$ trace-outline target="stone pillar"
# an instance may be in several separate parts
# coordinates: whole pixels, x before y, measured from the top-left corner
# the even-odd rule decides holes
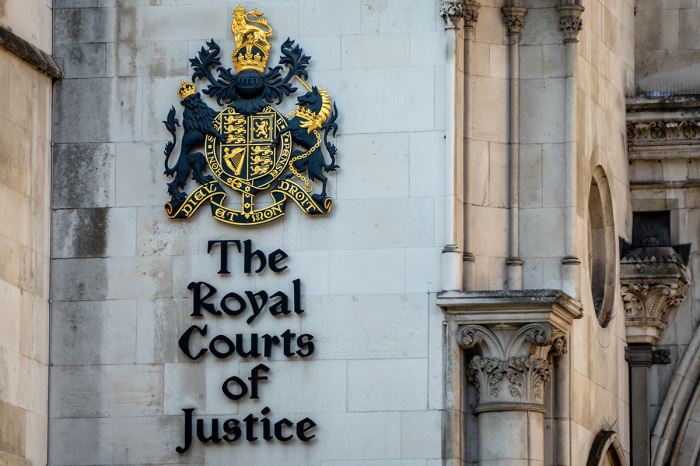
[[[689,282],[686,272],[685,259],[672,248],[673,247],[644,247],[624,250],[620,265],[621,291],[625,309],[625,320],[627,333],[630,395],[631,457],[633,466],[649,466],[651,461],[650,440],[651,434],[650,413],[649,375],[651,365],[655,362],[653,346],[661,335],[669,310],[677,306],[684,300]]]
[[[628,359],[630,373],[629,380],[630,387],[631,455],[631,461],[634,466],[650,466],[650,415],[649,372],[652,362],[652,345],[645,343],[639,344],[630,344]]]
[[[554,377],[563,385],[556,389],[569,392],[570,374],[554,374],[551,358],[567,353],[567,340],[574,319],[581,317],[580,304],[561,291],[553,290],[520,290],[515,291],[482,291],[439,294],[438,303],[446,313],[450,332],[448,346],[455,357],[448,357],[448,378],[454,382],[448,389],[448,402],[463,403],[465,386],[459,387],[455,378],[449,374],[464,370],[466,381],[476,387],[478,402],[472,413],[478,416],[479,442],[479,465],[489,465],[518,464],[542,465],[544,461],[544,415],[547,409],[544,403],[545,385]],[[554,406],[556,418],[570,419],[570,406],[566,402],[564,407]],[[472,352],[471,357],[458,357],[453,346]],[[568,449],[564,452],[557,451],[557,458],[568,456]],[[564,372],[570,370],[570,364],[562,364]],[[557,435],[562,426],[556,423]],[[568,428],[562,435],[568,439]],[[561,464],[570,464],[567,457]]]
[[[548,322],[522,325],[500,324],[491,326],[469,325],[460,326],[457,339],[462,348],[477,348],[481,355],[475,355],[467,365],[467,380],[476,386],[479,402],[474,412],[479,417],[479,457],[482,465],[501,464],[507,460],[525,460],[534,465],[544,463],[544,386],[552,378],[552,364],[547,359],[551,349],[556,355],[566,352],[566,339],[563,333],[555,331]]]

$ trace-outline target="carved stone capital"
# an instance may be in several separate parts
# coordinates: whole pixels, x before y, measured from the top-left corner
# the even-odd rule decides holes
[[[512,357],[505,360],[475,356],[470,362],[467,369],[467,378],[476,388],[480,406],[496,403],[539,405],[543,404],[545,382],[546,383],[551,379],[551,363],[535,354],[527,356]]]
[[[497,403],[500,411],[503,406],[512,406],[508,409],[516,409],[513,404],[526,404],[528,410],[540,407],[543,402],[544,384],[549,381],[551,374],[551,365],[546,358],[549,353],[560,355],[566,352],[566,336],[547,323],[533,323],[519,326],[504,324],[492,325],[488,327],[479,325],[463,325],[458,328],[457,341],[462,348],[477,348],[481,354],[473,357],[467,368],[467,379],[478,389],[479,409],[483,411],[485,405]]]
[[[628,342],[654,344],[664,327],[669,310],[675,308],[685,299],[689,283],[684,263],[671,247],[637,248],[620,261],[620,271],[621,293],[624,304]]]
[[[446,24],[445,29],[459,29],[460,25],[460,22],[464,15],[464,7],[463,0],[456,1],[441,1],[440,14]]]
[[[564,43],[573,43],[578,42],[578,34],[582,28],[582,24],[581,15],[584,11],[584,7],[579,5],[569,5],[565,6],[557,6],[557,10],[560,14],[559,29],[565,34]]]
[[[508,30],[508,35],[516,36],[520,34],[521,30],[524,26],[524,18],[527,12],[527,8],[505,7],[502,10],[504,18],[504,21]]]
[[[464,3],[464,28],[475,28],[478,18],[478,10],[481,6],[478,2],[472,1],[468,1]]]

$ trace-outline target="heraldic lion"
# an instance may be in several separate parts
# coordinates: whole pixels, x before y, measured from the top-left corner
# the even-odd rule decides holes
[[[200,152],[190,153],[194,149],[203,144],[207,134],[225,142],[226,137],[214,128],[213,123],[217,113],[203,102],[199,93],[195,92],[194,84],[182,82],[178,92],[182,99],[181,104],[185,107],[183,113],[183,120],[184,134],[182,138],[180,154],[176,164],[172,167],[168,167],[168,162],[177,141],[176,128],[179,124],[174,106],[172,107],[164,124],[173,137],[172,141],[167,142],[165,149],[165,175],[174,176],[174,180],[168,183],[168,192],[173,203],[182,202],[187,198],[187,193],[178,189],[184,188],[189,174],[193,173],[192,179],[201,184],[215,180],[212,176],[201,174],[207,165],[205,156]]]

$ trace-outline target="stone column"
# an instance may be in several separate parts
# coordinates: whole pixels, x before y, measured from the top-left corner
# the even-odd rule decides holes
[[[448,337],[446,404],[450,406],[462,406],[461,410],[466,412],[472,408],[464,406],[466,383],[472,383],[478,394],[478,402],[473,412],[477,417],[479,441],[478,461],[480,465],[527,464],[533,466],[544,464],[544,414],[547,409],[544,403],[544,391],[547,383],[556,376],[557,392],[569,392],[570,373],[554,373],[552,357],[565,354],[573,320],[582,316],[580,303],[559,290],[510,290],[501,291],[443,292],[438,295],[438,303],[446,314]],[[567,398],[555,397],[554,416],[564,422],[555,424],[556,436],[568,439],[568,428],[562,429],[570,417],[570,406]],[[566,458],[556,464],[569,465],[569,450],[559,451],[559,446],[555,446],[557,458]],[[447,425],[446,437],[451,438],[459,435],[458,426]],[[558,365],[562,372],[570,371],[570,364]]]
[[[621,291],[625,309],[625,320],[627,333],[630,395],[631,447],[631,457],[633,466],[649,466],[651,460],[650,439],[651,435],[650,416],[649,376],[651,364],[655,363],[653,346],[661,335],[669,310],[679,305],[685,298],[689,281],[686,274],[685,259],[671,247],[646,247],[623,250],[623,257],[620,264]]]
[[[467,366],[467,378],[477,389],[479,402],[474,411],[479,420],[479,456],[481,465],[495,465],[514,460],[527,460],[530,465],[544,464],[544,386],[552,378],[552,363],[546,359],[550,352],[560,355],[566,352],[566,339],[563,333],[554,330],[550,323],[534,323],[525,325],[499,324],[490,326],[472,325],[461,326],[458,331],[457,342],[464,348],[476,348],[481,354],[473,357]]]

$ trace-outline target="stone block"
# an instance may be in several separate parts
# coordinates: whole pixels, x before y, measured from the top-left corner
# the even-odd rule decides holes
[[[54,12],[54,36],[56,44],[75,43],[100,43],[109,42],[113,40],[115,36],[116,12],[115,8],[57,8]]]
[[[334,3],[333,8],[329,9],[325,0],[311,0],[304,3],[304,14],[299,14],[299,33],[301,37],[306,34],[326,36],[360,34],[361,30],[362,13],[360,0],[340,0]],[[342,21],[337,20],[342,17]]]
[[[497,44],[490,44],[489,49],[489,70],[490,68],[489,76],[496,78],[509,78],[509,46]]]
[[[489,144],[489,205],[497,207],[505,207],[509,205],[508,194],[507,188],[509,176],[508,155],[509,145],[493,142]]]
[[[680,15],[678,10],[668,9],[656,9],[654,10],[638,10],[635,19],[635,38],[636,48],[642,50],[678,50],[680,37],[680,17],[685,15]]]
[[[471,241],[472,253],[476,255],[505,257],[507,253],[507,210],[502,208],[475,206],[470,207],[470,218],[467,219],[469,223]],[[490,273],[486,272],[482,277],[489,277]]]
[[[533,143],[546,143],[565,142],[565,137],[563,111],[563,106],[565,99],[564,79],[552,78],[541,80],[521,80],[520,87],[520,100],[521,104],[520,111],[520,139],[522,144]]]
[[[53,177],[53,208],[104,207],[114,205],[115,185],[115,153],[113,144],[58,144],[54,146]],[[80,179],[81,183],[76,183],[75,179]]]
[[[566,47],[562,44],[558,45],[544,45],[542,48],[543,62],[543,78],[557,78],[566,76]]]
[[[473,42],[471,52],[471,73],[475,76],[488,77],[490,74],[490,43]]]
[[[27,411],[26,414],[26,431],[31,435],[25,435],[26,439],[25,443],[26,457],[30,464],[47,464],[48,450],[48,416],[42,415]]]
[[[30,399],[29,390],[33,380],[31,376],[30,363],[30,359],[16,352],[0,347],[0,400],[12,405],[25,409],[30,409]]]
[[[427,357],[428,346],[427,309],[426,294],[395,295],[369,294],[353,296],[324,296],[305,299],[305,312],[301,324],[301,332],[313,334],[316,348],[315,359],[349,359],[408,358],[419,359]]]
[[[92,209],[62,209],[54,211],[53,217],[52,250],[54,258],[125,256],[133,255],[136,250],[136,214],[134,209],[119,209],[96,208]]]
[[[114,45],[116,51],[108,58],[116,63],[116,76],[133,76],[148,77],[146,86],[154,78],[172,78],[185,77],[190,73],[187,49],[183,41],[169,41],[165,42],[120,42]],[[173,96],[176,96],[177,84],[180,82],[175,79],[173,83]],[[175,97],[173,102],[179,98]]]
[[[21,290],[18,288],[0,279],[0,302],[2,302],[2,306],[0,306],[0,321],[4,323],[0,327],[0,346],[15,352],[20,352],[20,325],[21,309],[20,305],[21,297]]]
[[[429,248],[410,248],[406,249],[406,291],[410,293],[421,292],[434,292],[441,291],[441,248],[431,247]]]
[[[549,8],[529,8],[525,20],[526,26],[522,29],[521,36],[521,45],[531,45],[561,44],[564,39],[564,35],[557,26],[559,23],[559,14],[555,8],[547,7]]]
[[[445,34],[442,30],[431,32],[412,32],[410,35],[410,66],[444,66],[447,60],[445,52],[446,48],[445,38]]]
[[[143,101],[143,80],[139,77],[125,77],[121,78],[116,78],[113,88],[114,93],[109,111],[109,121],[110,129],[109,131],[110,141],[119,142],[125,142],[138,141],[142,139],[143,126],[142,122],[144,111],[142,103]]]
[[[442,310],[435,302],[436,296],[431,293],[429,306],[428,351],[428,409],[435,410],[442,410],[450,404],[444,399],[446,393],[445,386],[445,378],[443,373],[444,367],[444,362],[443,358],[444,352],[444,332],[442,324],[444,320],[444,315]]]
[[[173,463],[204,464],[204,449],[193,449],[185,456],[179,455],[174,448],[183,443],[183,416],[162,416],[160,417],[132,417],[51,419],[49,431],[50,443],[52,447],[49,460],[50,464],[61,465],[128,464],[168,464]]]
[[[564,207],[566,202],[565,197],[566,182],[564,174],[566,165],[564,156],[566,149],[565,144],[542,144],[542,205],[545,207]]]
[[[315,33],[314,29],[307,31],[303,31],[299,37],[295,42],[302,47],[305,54],[311,57],[309,69],[310,75],[310,80],[314,80],[314,70],[335,70],[341,68],[341,37],[329,35],[305,35]]]
[[[541,209],[520,209],[520,230],[521,256],[526,257],[532,256],[537,257],[555,257],[564,255],[564,233],[561,227],[564,223],[565,211],[561,208],[545,208]]]
[[[51,374],[52,404],[51,402],[51,418],[121,417],[136,417],[161,415],[163,408],[163,368],[159,366],[129,365],[104,365],[100,366],[69,366],[55,367]]]
[[[206,411],[207,399],[207,368],[205,364],[188,363],[184,364],[165,364],[163,378],[164,395],[163,404],[163,415],[182,416],[182,408],[195,408],[197,413],[204,414],[211,413]],[[237,404],[232,403],[227,412],[236,413]],[[235,369],[237,363],[226,363]]]
[[[314,80],[329,90],[331,99],[335,99],[335,92],[342,90],[344,96],[353,96],[352,101],[337,101],[339,110],[342,114],[342,134],[361,133],[387,133],[432,130],[435,121],[434,66],[412,67],[408,73],[405,67],[393,68],[349,69],[335,70],[319,70],[313,73]],[[368,109],[391,109],[392,118],[387,118],[383,111],[368,111]],[[445,112],[442,107],[438,112]]]
[[[394,134],[362,134],[342,136],[338,138],[338,145],[344,154],[353,154],[352,157],[345,158],[339,170],[339,176],[334,180],[337,184],[338,199],[354,199],[407,197],[409,188],[409,140],[403,132]]]
[[[8,206],[11,210],[12,221],[0,222],[0,234],[19,243],[29,247],[33,246],[31,241],[32,219],[31,199],[0,183],[0,205]]]
[[[507,80],[496,78],[487,78],[473,77],[473,107],[472,111],[473,121],[472,137],[476,139],[504,143],[508,142],[507,135],[508,128],[507,99]],[[521,106],[523,97],[527,90],[523,88],[524,81],[521,81]],[[526,117],[524,105],[521,109],[521,118]],[[521,129],[521,137],[524,143],[524,133]]]
[[[136,310],[137,306],[135,301],[112,300],[99,302],[56,302],[52,304],[51,342],[53,342],[51,356],[52,364],[56,366],[116,364],[128,364],[136,362],[136,348],[137,326]]]
[[[172,258],[152,256],[150,257],[117,257],[109,259],[58,259],[53,262],[53,270],[55,279],[52,283],[52,295],[54,301],[72,301],[114,299],[127,299],[160,298],[171,296],[172,279],[171,270]]]
[[[433,411],[415,412],[402,412],[402,458],[439,458],[441,455],[441,450],[442,440],[441,436],[442,428],[442,413],[438,410]]]
[[[341,59],[343,68],[358,68],[362,69],[373,68],[392,68],[408,66],[409,60],[410,34],[383,34],[381,35],[349,35],[341,37]]]
[[[402,411],[423,410],[427,409],[427,359],[413,359],[395,360],[386,359],[383,360],[348,361],[348,411]]]
[[[519,46],[520,63],[519,61],[521,79],[525,79],[542,78],[544,69],[543,54],[544,56],[544,48],[538,45]]]
[[[364,249],[362,250],[340,250],[332,251],[330,255],[330,294],[401,293],[405,291],[405,275],[397,272],[403,270],[406,263],[404,249]]]
[[[102,77],[106,76],[106,61],[105,50],[106,48],[104,43],[72,43],[55,46],[54,56],[62,58],[62,69],[64,73],[64,79]]]
[[[543,146],[539,144],[521,144],[519,154],[520,159],[519,168],[519,204],[521,208],[534,208],[541,207],[543,203]],[[556,175],[561,177],[561,172],[557,172]],[[556,193],[560,196],[564,193]]]
[[[15,124],[11,121],[3,118],[2,123],[4,131],[0,133],[0,184],[12,189],[25,196],[30,197],[32,193],[32,172],[26,169],[27,159],[29,158],[31,145],[34,139],[29,131]]]
[[[480,459],[480,464],[486,463],[492,465],[500,464],[509,465],[521,464],[515,460],[523,460],[528,463],[528,455],[532,455],[533,461],[538,459],[528,447],[528,435],[527,431],[528,425],[533,424],[532,429],[536,428],[535,419],[539,418],[541,424],[542,416],[538,415],[533,416],[526,412],[510,411],[512,412],[484,413],[478,415],[486,420],[479,419],[479,425],[488,425],[489,429],[480,429],[479,433]],[[508,439],[507,443],[500,439]],[[493,435],[497,432],[498,436]]]
[[[170,197],[167,193],[167,182],[173,180],[163,175],[163,142],[154,142],[152,143],[121,143],[116,145],[116,155],[114,164],[116,169],[114,202],[117,206],[125,207],[138,206],[161,206],[166,202],[170,201]],[[197,184],[193,181],[187,181],[186,192],[191,193]],[[171,165],[177,161],[177,156],[171,159]],[[163,218],[168,219],[163,210]]]
[[[26,442],[27,434],[26,430],[27,424],[27,416],[26,411],[18,407],[0,400],[0,418],[5,426],[12,426],[11,428],[7,428],[0,430],[0,449],[4,452],[24,458],[26,454]]]
[[[211,40],[213,31],[216,34],[223,34],[231,28],[231,16],[228,12],[227,4],[209,4],[154,6],[146,6],[138,8],[136,15],[136,34],[131,41],[153,41],[196,40]],[[193,17],[208,19],[205,21],[192,21]]]
[[[294,251],[317,250],[332,250],[377,249],[430,246],[434,238],[433,224],[424,220],[433,216],[433,200],[429,198],[395,198],[397,199],[345,200],[334,205],[330,218],[312,219],[295,209],[290,209],[285,216],[284,233],[284,251],[291,255]],[[324,228],[308,228],[315,221],[322,224]]]
[[[445,143],[444,132],[419,132],[410,134],[410,176],[409,189],[411,197],[436,196],[444,196],[445,170],[444,164],[445,150]]]
[[[330,262],[330,251],[297,251],[284,262],[288,267],[283,273],[274,273],[268,270],[255,275],[255,289],[270,290],[269,293],[280,290],[292,296],[292,280],[297,279],[301,280],[301,293],[303,297],[308,296],[326,295],[329,291],[329,274],[325,273],[328,269]],[[231,274],[235,276],[235,282],[240,283],[242,265]],[[262,250],[268,253],[273,251],[277,248],[273,246]],[[241,283],[235,286],[242,286]]]
[[[475,29],[476,33],[476,41],[489,44],[506,45],[506,28],[503,21],[503,14],[500,6],[489,6],[483,3],[478,12],[478,23]],[[477,27],[488,24],[491,27]],[[529,12],[526,21],[529,21]]]
[[[381,34],[401,32],[435,31],[435,18],[438,10],[433,3],[419,0],[362,0],[362,34]]]
[[[435,90],[435,112],[434,129],[437,131],[444,131],[446,123],[446,111],[440,111],[440,109],[447,109],[446,98],[446,85],[445,66],[436,66],[434,74]]]
[[[197,232],[197,223],[190,221],[174,221],[167,218],[161,207],[143,207],[138,209],[136,224],[136,255],[184,255],[197,253],[199,246],[199,238]]]
[[[112,99],[116,83],[114,79],[108,78],[89,78],[87,79],[67,79],[59,81],[55,88],[55,112],[63,117],[54,122],[54,140],[58,143],[67,143],[105,141],[110,141],[112,113]],[[100,99],[79,99],[80,95],[89,95],[100,96]],[[129,102],[133,102],[133,96],[130,96]]]

